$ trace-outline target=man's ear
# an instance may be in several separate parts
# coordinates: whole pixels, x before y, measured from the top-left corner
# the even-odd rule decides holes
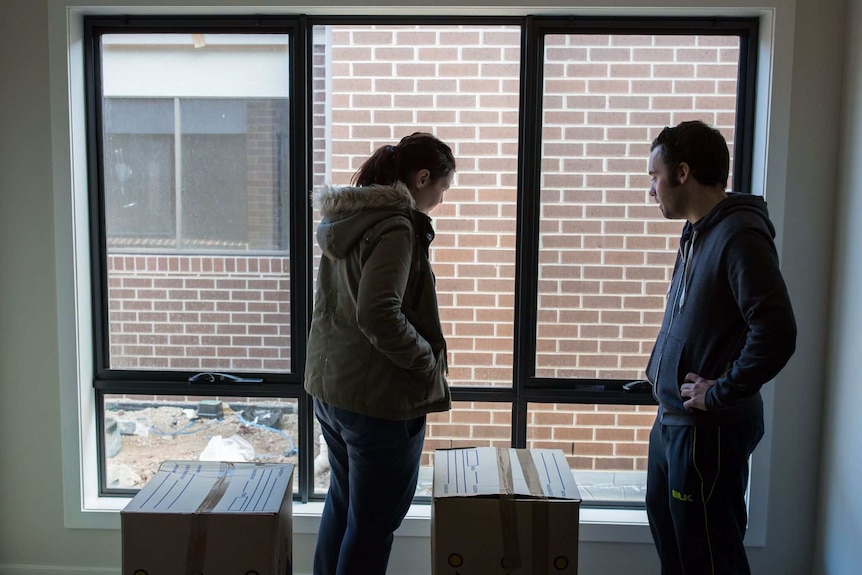
[[[681,184],[687,181],[691,175],[691,169],[689,165],[685,162],[679,162],[677,169],[677,174],[678,180]]]
[[[430,171],[427,169],[421,169],[416,173],[415,180],[415,189],[421,189],[425,187],[430,184]]]

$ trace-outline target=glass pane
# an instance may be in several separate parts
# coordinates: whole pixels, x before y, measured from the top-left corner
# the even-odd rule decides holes
[[[261,371],[290,370],[290,288],[287,223],[288,63],[289,37],[280,35],[183,34],[118,34],[102,36],[103,134],[110,351],[109,368],[118,369]]]
[[[655,418],[657,407],[651,406],[548,404],[528,404],[528,448],[561,449],[566,456],[575,478],[582,498],[585,502],[610,502],[643,503],[646,489],[646,469],[649,432]]]
[[[453,402],[453,409],[448,412],[428,414],[426,433],[416,491],[416,496],[431,496],[434,456],[434,450],[439,449],[478,446],[507,447],[511,445],[511,403]],[[328,464],[318,456],[315,460],[315,493],[325,494],[329,485]],[[315,445],[315,456],[319,455],[323,439],[317,434],[318,440]]]
[[[174,183],[175,174],[174,153],[174,102],[169,99],[105,98],[103,110],[105,127],[104,142],[104,168],[107,236],[110,244],[121,243],[129,244],[148,241],[172,241],[176,234]]]
[[[287,189],[286,159],[288,103],[287,98],[278,100],[202,99],[180,99],[182,170],[181,188],[182,222],[181,246],[191,248],[258,250],[286,249],[286,208],[282,193]]]
[[[698,118],[719,128],[733,149],[739,46],[738,37],[686,36],[573,35],[546,36],[542,138],[542,167],[536,376],[545,377],[640,379],[660,324],[682,221],[665,221],[648,194],[647,164],[651,141],[664,126]]]
[[[153,475],[164,460],[194,461],[247,461],[297,464],[298,430],[297,401],[293,399],[120,395],[106,395],[104,418],[107,489],[140,489]],[[298,471],[295,470],[294,491],[298,491]]]
[[[431,249],[443,324],[448,345],[451,385],[512,386],[512,353],[514,293],[520,37],[519,27],[487,26],[379,26],[359,25],[314,27],[314,184],[346,185],[357,168],[378,146],[397,143],[402,137],[416,131],[430,131],[453,147],[457,165],[456,181],[432,215],[437,235]]]

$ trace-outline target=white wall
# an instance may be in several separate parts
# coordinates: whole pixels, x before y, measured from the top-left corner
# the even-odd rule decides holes
[[[839,575],[858,573],[862,517],[859,498],[853,498],[860,464],[844,456],[859,451],[853,432],[862,432],[862,419],[852,411],[862,397],[858,382],[860,306],[856,279],[862,279],[862,265],[851,249],[862,241],[858,228],[845,220],[839,226],[839,280],[833,298],[843,308],[836,316],[833,380],[826,453],[829,457],[822,484],[818,485],[823,395],[825,382],[833,220],[838,169],[845,166],[841,214],[862,219],[862,166],[858,161],[862,147],[860,70],[862,49],[857,39],[849,50],[847,118],[839,122],[845,0],[777,1],[779,22],[796,21],[781,37],[774,79],[791,89],[777,97],[770,122],[771,145],[788,153],[768,166],[769,178],[784,184],[766,194],[781,234],[780,255],[799,322],[798,352],[774,386],[774,407],[770,444],[757,452],[769,476],[766,545],[750,549],[754,574],[807,575],[812,572],[818,493],[830,493],[824,500],[824,574]],[[66,529],[63,520],[57,297],[56,279],[53,214],[51,83],[62,79],[64,62],[49,60],[48,19],[62,0],[4,0],[0,5],[0,415],[0,575],[119,573],[121,535],[117,529]],[[580,569],[581,575],[656,574],[659,567],[649,544],[582,543]],[[428,540],[422,536],[397,539],[390,571],[393,575],[428,573]],[[312,535],[298,535],[295,545],[298,572],[308,572]],[[847,133],[844,163],[837,162],[840,127],[852,122],[858,125]],[[860,0],[850,0],[856,30],[861,29]],[[710,6],[709,0],[666,1],[668,5]],[[69,122],[67,118],[53,118],[54,126]],[[624,3],[647,6],[653,2],[628,1]]]
[[[822,504],[817,557],[818,572],[832,575],[859,574],[862,570],[862,501],[859,495],[862,470],[862,387],[862,302],[859,295],[862,282],[862,226],[858,225],[862,217],[862,37],[858,34],[862,27],[862,0],[849,0],[847,18],[848,42],[845,59],[845,79],[843,113],[843,143],[838,166],[841,175],[836,222],[835,286],[832,291],[833,305],[830,335],[830,356],[824,429],[824,463],[820,491]]]
[[[13,1],[0,3],[0,247],[0,386],[0,532],[0,566],[19,564],[50,565],[115,565],[118,557],[116,533],[71,531],[63,528],[62,475],[59,424],[58,354],[54,256],[51,150],[46,2]]]
[[[767,546],[749,553],[759,574],[818,573],[809,562],[816,536],[815,525],[819,490],[828,490],[830,486],[818,484],[818,457],[823,408],[823,395],[827,385],[826,362],[831,266],[840,127],[840,98],[844,41],[844,1],[799,0],[796,4],[792,89],[790,95],[789,142],[782,249],[782,265],[794,305],[799,331],[796,354],[776,382],[771,457]],[[850,575],[847,571],[836,571],[827,575]]]

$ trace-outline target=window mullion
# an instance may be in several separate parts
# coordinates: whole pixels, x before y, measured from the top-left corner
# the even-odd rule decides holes
[[[519,165],[517,198],[516,263],[514,338],[514,386],[516,398],[512,406],[512,445],[518,447],[525,447],[527,435],[527,404],[523,394],[529,380],[533,376],[535,360],[536,295],[538,239],[538,199],[537,194],[540,159],[541,73],[540,65],[542,40],[536,29],[534,17],[528,17],[522,22],[521,55],[521,75],[519,135]]]
[[[183,190],[182,186],[183,178],[182,151],[182,117],[180,101],[180,97],[173,98],[174,121],[173,125],[174,129],[174,160],[175,212],[175,225],[176,229],[175,238],[177,249],[182,249],[183,245]]]

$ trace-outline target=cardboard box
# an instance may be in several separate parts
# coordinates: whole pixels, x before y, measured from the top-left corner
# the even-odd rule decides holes
[[[503,449],[485,447],[435,451],[432,514],[432,574],[437,575],[573,575],[577,574],[579,513],[581,500],[577,487],[562,451],[557,449]]]
[[[152,478],[121,512],[122,538],[122,575],[128,575],[283,575],[292,573],[292,495],[293,465],[186,461],[165,461]]]

